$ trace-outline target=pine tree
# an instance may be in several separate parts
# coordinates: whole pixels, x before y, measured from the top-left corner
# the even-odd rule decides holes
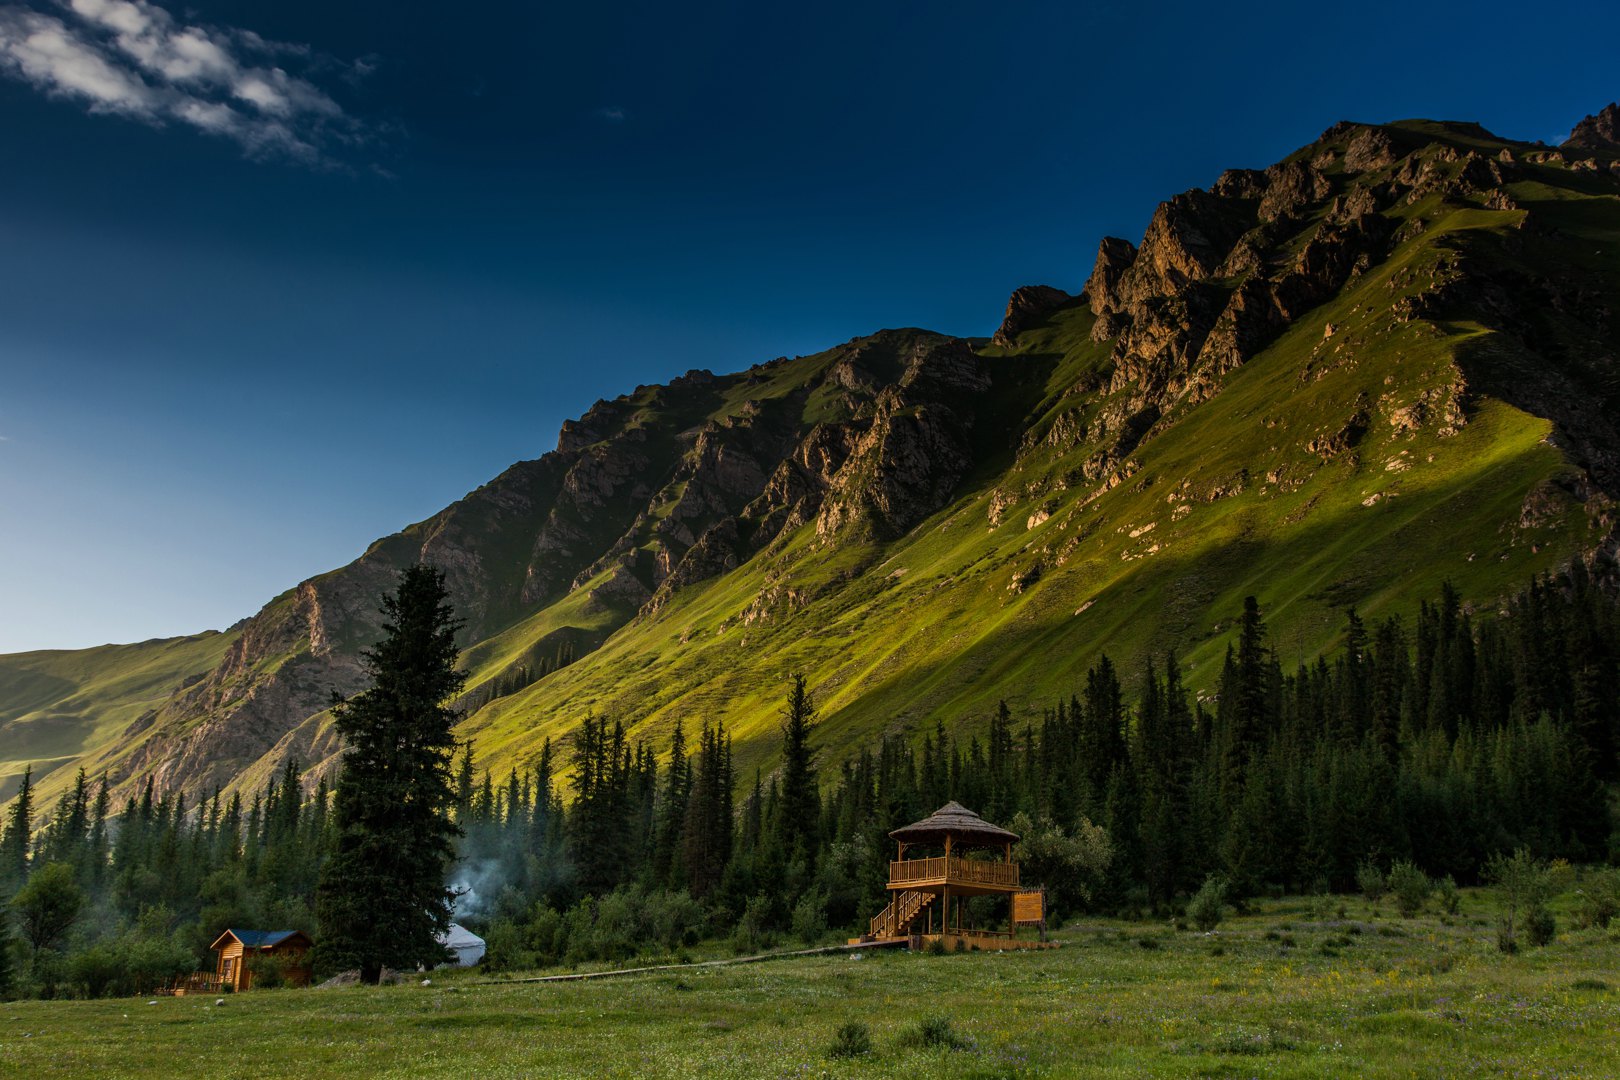
[[[449,926],[453,896],[445,884],[459,830],[449,816],[455,797],[451,782],[452,727],[460,715],[448,705],[464,687],[466,674],[457,670],[456,633],[462,623],[453,615],[441,571],[420,563],[403,571],[396,592],[382,598],[385,638],[361,657],[372,686],[351,699],[334,701],[335,724],[346,745],[335,798],[335,849],[323,869],[318,894],[322,960],[331,968],[358,967],[363,982],[377,983],[384,965],[398,968],[437,963],[445,953],[435,938]]]
[[[817,852],[821,812],[814,753],[808,742],[815,720],[814,707],[803,675],[795,674],[792,679],[782,725],[784,743],[779,812],[775,824],[782,851],[791,861],[804,864],[807,870],[812,866]]]
[[[0,896],[8,898],[26,881],[29,865],[28,855],[33,821],[33,799],[32,768],[30,764],[25,769],[18,792],[9,810],[3,838],[0,842]]]
[[[688,811],[688,796],[692,789],[691,764],[688,759],[683,722],[678,717],[672,735],[669,767],[665,787],[658,804],[658,822],[651,855],[651,862],[654,881],[661,885],[678,886],[686,874],[680,863],[684,846],[683,837]]]

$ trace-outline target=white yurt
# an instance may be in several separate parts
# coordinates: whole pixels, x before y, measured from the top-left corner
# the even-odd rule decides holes
[[[459,924],[452,922],[447,931],[439,937],[440,943],[453,952],[455,958],[451,966],[470,966],[479,962],[485,954],[486,944],[483,939]]]

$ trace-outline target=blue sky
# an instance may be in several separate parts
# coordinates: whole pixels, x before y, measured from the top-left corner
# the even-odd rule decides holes
[[[962,334],[990,334],[1013,287],[1035,281],[1079,289],[1102,234],[1138,237],[1157,201],[1235,166],[1265,166],[1339,120],[1424,116],[1477,120],[1506,136],[1553,139],[1620,94],[1611,49],[1620,21],[1614,5],[1425,5],[994,4],[640,5],[317,3],[0,0],[0,651],[82,646],[225,627],[298,580],[349,561],[373,539],[430,514],[512,463],[552,448],[559,423],[603,398],[701,366],[720,371],[821,348],[885,326],[919,325]]]

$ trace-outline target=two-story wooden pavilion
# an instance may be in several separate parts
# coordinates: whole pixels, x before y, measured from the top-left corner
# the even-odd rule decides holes
[[[889,877],[890,904],[872,919],[867,941],[908,940],[913,949],[941,941],[947,949],[970,948],[997,950],[1044,947],[1044,942],[1016,940],[1017,904],[1013,897],[1036,898],[1020,882],[1019,865],[1012,860],[1012,847],[1019,835],[991,824],[953,800],[925,819],[889,833],[898,846]],[[1009,919],[1006,931],[966,926],[964,903],[970,896],[1001,895],[1009,896]]]

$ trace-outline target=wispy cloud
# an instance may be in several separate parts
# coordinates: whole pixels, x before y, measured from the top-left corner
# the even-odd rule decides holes
[[[50,96],[75,101],[94,113],[116,115],[160,126],[174,122],[235,141],[251,157],[286,157],[312,164],[326,163],[333,147],[365,141],[365,128],[307,76],[334,66],[305,45],[273,42],[249,30],[181,24],[164,8],[143,0],[63,0],[54,8],[44,10],[12,5],[0,6],[0,71]],[[343,67],[338,76],[348,80],[368,75],[376,65],[372,57]]]
[[[603,120],[613,123],[623,123],[628,117],[628,112],[621,106],[606,106],[596,110],[596,115]]]

